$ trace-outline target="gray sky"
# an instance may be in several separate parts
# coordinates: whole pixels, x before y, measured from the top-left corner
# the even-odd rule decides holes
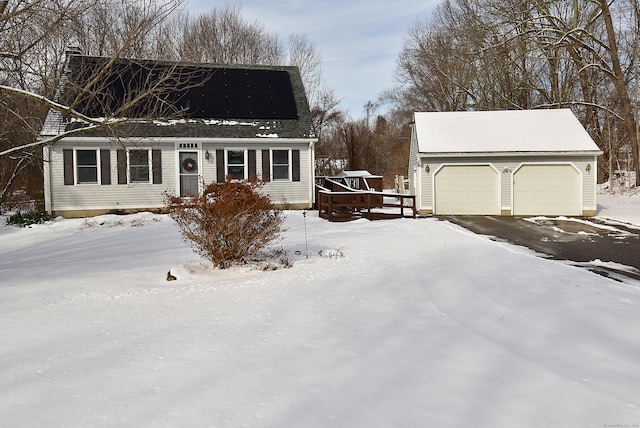
[[[376,99],[381,92],[395,85],[393,78],[396,59],[402,48],[403,40],[412,24],[427,17],[440,0],[426,0],[419,2],[412,0],[326,0],[322,1],[296,0],[227,0],[227,4],[240,6],[242,17],[250,21],[258,21],[269,31],[278,33],[283,39],[292,33],[304,33],[314,42],[323,59],[323,75],[329,87],[333,88],[337,97],[341,100],[340,107],[350,112],[354,119],[362,116],[365,102]],[[191,13],[203,12],[224,5],[210,0],[189,0],[185,8]]]

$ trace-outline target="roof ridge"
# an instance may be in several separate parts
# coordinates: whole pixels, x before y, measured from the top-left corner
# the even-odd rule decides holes
[[[137,58],[121,56],[116,58],[116,62],[121,61],[127,61],[132,63],[143,64],[168,65],[207,68],[220,68],[243,69],[272,69],[276,70],[295,69],[299,70],[299,66],[295,65],[275,64],[261,64],[239,63],[198,62],[200,61],[182,60],[152,59],[148,58]],[[112,56],[89,55],[76,53],[71,53],[68,58],[79,58],[101,60],[112,60]]]

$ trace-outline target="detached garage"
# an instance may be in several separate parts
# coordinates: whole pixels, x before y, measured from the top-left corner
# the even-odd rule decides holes
[[[487,111],[483,112],[434,112],[414,114],[409,171],[410,189],[416,196],[418,208],[421,214],[452,215],[511,215],[522,216],[547,215],[591,216],[596,214],[596,183],[597,157],[601,152],[569,108],[550,110]]]

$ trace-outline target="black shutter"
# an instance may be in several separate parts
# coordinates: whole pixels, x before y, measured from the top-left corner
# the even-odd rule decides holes
[[[297,182],[301,181],[300,172],[300,150],[292,150],[292,181]]]
[[[248,178],[249,180],[253,180],[257,179],[257,169],[256,150],[248,150]]]
[[[117,166],[118,184],[127,184],[127,172],[126,174],[127,166],[127,159],[125,150],[117,150]]]
[[[64,185],[74,185],[74,175],[73,154],[73,150],[69,149],[63,150]]]
[[[270,151],[268,150],[262,150],[262,179],[264,182],[268,182],[271,180],[270,169]]]
[[[216,150],[216,156],[217,182],[222,184],[225,180],[225,166],[224,151],[223,149],[220,149]]]
[[[162,169],[161,154],[161,150],[155,148],[152,152],[152,176],[153,184],[162,184]]]
[[[110,185],[111,183],[110,155],[110,150],[100,150],[100,156],[101,178],[101,185]]]

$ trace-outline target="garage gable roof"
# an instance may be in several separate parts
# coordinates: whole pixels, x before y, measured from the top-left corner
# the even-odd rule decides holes
[[[510,153],[525,152],[544,153],[573,152],[587,152],[600,153],[600,150],[570,109],[554,109],[550,110],[518,110],[496,111],[450,112],[415,112],[414,117],[419,153]]]

